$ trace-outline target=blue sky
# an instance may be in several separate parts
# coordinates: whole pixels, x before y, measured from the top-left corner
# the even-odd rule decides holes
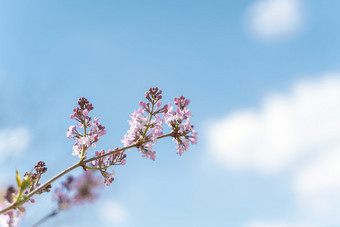
[[[0,95],[2,106],[0,110],[0,138],[1,170],[0,181],[3,188],[13,183],[16,167],[23,173],[30,170],[37,161],[44,160],[48,166],[47,179],[77,161],[72,154],[72,141],[65,138],[66,129],[73,123],[69,116],[79,97],[87,97],[95,106],[94,115],[100,117],[108,132],[96,147],[106,149],[122,145],[120,141],[128,128],[127,120],[148,88],[156,86],[163,90],[166,103],[177,96],[183,95],[191,100],[192,122],[199,133],[199,142],[181,157],[177,155],[172,140],[162,141],[156,146],[157,161],[146,160],[135,150],[128,151],[127,165],[116,169],[115,182],[109,187],[104,188],[97,202],[81,207],[75,207],[46,222],[45,226],[219,226],[271,227],[286,226],[340,226],[340,220],[336,214],[340,207],[331,201],[340,201],[340,180],[338,167],[330,160],[338,160],[340,128],[336,114],[340,109],[338,102],[340,87],[339,14],[340,2],[334,0],[321,2],[316,0],[190,1],[82,1],[0,1]],[[21,226],[28,226],[53,208],[49,195],[37,196],[35,205],[30,205]],[[7,143],[10,134],[14,142]]]

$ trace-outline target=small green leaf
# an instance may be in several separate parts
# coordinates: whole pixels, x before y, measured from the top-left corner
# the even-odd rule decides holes
[[[30,175],[32,174],[30,174],[26,176],[23,181],[21,186],[21,190],[24,191],[29,185],[30,187],[31,182],[30,181]]]
[[[16,179],[18,187],[19,188],[21,188],[22,182],[22,181],[18,172],[18,170],[16,170]]]

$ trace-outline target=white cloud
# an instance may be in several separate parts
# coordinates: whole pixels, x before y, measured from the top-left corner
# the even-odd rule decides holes
[[[339,146],[330,151],[325,150],[325,154],[315,158],[315,159],[302,167],[294,177],[293,189],[299,202],[303,209],[322,217],[325,216],[329,219],[331,214],[339,217],[340,209],[340,146]]]
[[[100,208],[99,212],[104,221],[112,225],[119,225],[123,224],[127,221],[127,217],[128,217],[126,209],[120,204],[114,201],[106,201],[105,203],[99,206]]]
[[[0,129],[0,153],[1,159],[0,163],[7,160],[8,158],[12,158],[17,156],[21,154],[28,147],[31,140],[31,135],[28,129],[24,127],[16,127],[18,128],[8,129]]]
[[[258,109],[249,109],[237,111],[215,121],[210,124],[209,133],[209,149],[217,160],[228,168],[235,169],[248,169],[257,171],[268,174],[274,174],[292,166],[299,161],[305,161],[313,154],[317,154],[336,145],[340,145],[340,74],[329,75],[319,81],[309,81],[301,82],[295,85],[289,94],[283,95],[270,94],[265,97],[261,105]]]
[[[268,222],[264,221],[249,223],[250,227],[277,226],[331,226],[340,222],[340,92],[340,74],[326,74],[318,80],[303,81],[294,85],[290,92],[284,95],[270,94],[266,96],[258,108],[237,111],[213,122],[208,130],[209,149],[214,158],[227,168],[237,170],[251,170],[266,174],[274,174],[285,171],[291,175],[291,188],[299,211],[295,221],[290,223],[280,222]]]
[[[285,37],[294,33],[298,31],[302,24],[302,13],[300,7],[300,0],[257,0],[249,9],[247,15],[247,22],[250,29],[257,37],[267,40],[271,40],[280,38]]]

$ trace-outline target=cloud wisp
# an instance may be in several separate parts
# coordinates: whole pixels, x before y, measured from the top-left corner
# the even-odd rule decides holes
[[[9,159],[17,156],[27,149],[31,140],[31,134],[27,128],[23,127],[16,127],[18,128],[8,129],[0,129],[0,153],[1,157],[0,162],[3,162]]]
[[[303,15],[300,4],[300,0],[258,0],[250,6],[248,10],[246,15],[247,25],[251,32],[257,37],[264,40],[275,40],[287,37],[295,33],[300,29],[302,25]]]
[[[126,209],[120,204],[114,201],[106,201],[105,203],[100,206],[100,211],[99,209],[100,215],[104,221],[110,225],[118,226],[121,225],[126,224],[128,217],[128,215]]]

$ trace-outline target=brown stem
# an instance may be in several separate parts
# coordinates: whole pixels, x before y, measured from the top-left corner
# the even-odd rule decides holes
[[[83,166],[87,163],[91,162],[98,159],[102,158],[115,153],[119,153],[119,152],[138,146],[135,144],[127,147],[121,148],[105,154],[98,156],[85,160],[81,159],[75,164],[69,167],[50,179],[43,184],[36,188],[32,191],[26,195],[26,199],[31,197],[43,189],[56,180],[62,176],[78,167]],[[15,202],[9,206],[0,211],[0,215],[1,214],[13,209],[16,209],[18,205],[22,203],[22,200]],[[172,136],[172,132],[164,135],[157,137],[157,139],[166,138],[164,137]]]

